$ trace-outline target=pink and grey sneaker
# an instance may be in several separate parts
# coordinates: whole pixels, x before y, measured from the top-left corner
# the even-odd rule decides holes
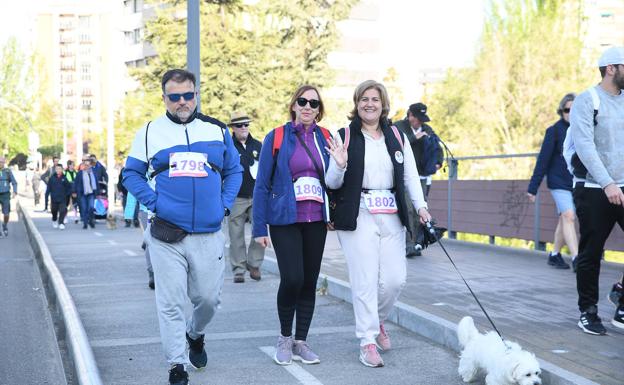
[[[387,351],[391,349],[391,344],[389,336],[385,329],[383,322],[381,324],[380,322],[379,332],[378,336],[376,338],[376,342],[378,347],[383,351]]]
[[[293,352],[292,360],[300,361],[305,364],[316,364],[320,363],[319,356],[313,352],[309,346],[306,341],[295,340],[293,345],[292,354]]]
[[[291,336],[285,337],[281,335],[278,338],[278,340],[274,357],[274,361],[279,365],[289,365],[292,363],[293,337]]]
[[[384,365],[383,361],[377,350],[376,344],[368,344],[360,347],[359,359],[362,364],[369,367],[383,367]]]

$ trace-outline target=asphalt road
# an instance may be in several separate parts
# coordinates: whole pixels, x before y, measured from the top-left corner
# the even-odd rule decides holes
[[[54,333],[54,327],[48,309],[40,276],[29,245],[23,224],[17,222],[17,214],[13,211],[9,225],[9,236],[0,238],[0,385],[21,384],[47,384],[58,385],[65,384],[65,376],[60,355]]]

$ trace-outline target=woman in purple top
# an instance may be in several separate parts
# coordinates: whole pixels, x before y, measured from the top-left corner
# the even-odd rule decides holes
[[[259,168],[253,196],[253,236],[258,243],[265,247],[273,244],[280,272],[280,283],[277,295],[277,305],[281,328],[274,359],[277,364],[288,365],[295,359],[307,364],[315,364],[320,362],[319,356],[312,351],[306,341],[315,306],[316,283],[318,278],[326,238],[329,215],[329,205],[324,183],[325,173],[329,163],[326,138],[329,132],[316,124],[323,117],[324,107],[318,90],[314,86],[306,85],[300,87],[293,95],[289,107],[291,122],[270,132],[264,140],[259,161]],[[296,318],[296,323],[294,339],[292,334],[293,322]],[[270,241],[267,230],[267,224],[270,230]]]

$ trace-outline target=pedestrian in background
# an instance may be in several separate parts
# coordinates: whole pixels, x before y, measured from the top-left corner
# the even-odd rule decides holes
[[[271,131],[263,142],[258,173],[253,196],[253,237],[264,248],[272,242],[280,272],[280,281],[277,297],[277,306],[280,323],[280,334],[278,338],[274,360],[278,365],[288,365],[295,359],[307,364],[320,363],[320,358],[308,345],[307,338],[315,307],[316,288],[326,237],[329,218],[329,200],[324,186],[325,174],[329,161],[329,155],[326,150],[329,132],[318,125],[324,114],[324,107],[318,88],[305,84],[295,91],[288,106],[291,121]],[[296,322],[294,339],[292,333],[295,317]]]
[[[42,179],[46,185],[48,184],[49,180],[54,174],[56,165],[58,165],[59,161],[59,157],[57,156],[53,156],[52,161],[52,165],[47,168],[49,169],[46,170],[42,176]],[[46,187],[46,192],[44,195],[45,202],[44,203],[44,208],[43,212],[48,210],[49,193],[47,188]]]
[[[87,225],[93,228],[95,227],[94,206],[95,197],[98,190],[98,185],[96,177],[92,169],[92,164],[90,158],[87,156],[83,156],[81,170],[77,173],[73,189],[72,196],[78,200],[80,211],[80,215],[83,225],[82,229],[87,229]]]
[[[0,204],[2,208],[3,217],[2,232],[5,237],[8,236],[8,223],[10,215],[10,199],[16,196],[18,191],[17,182],[10,168],[5,167],[5,163],[6,161],[4,157],[0,157]],[[11,186],[13,189],[13,193],[11,193]]]
[[[32,178],[31,182],[33,191],[34,201],[35,206],[39,205],[40,199],[40,192],[41,176],[39,168],[37,167],[33,172]]]
[[[331,158],[326,180],[327,186],[334,190],[335,212],[333,216],[334,225],[347,262],[356,324],[356,335],[360,342],[359,361],[367,367],[380,367],[385,365],[376,347],[386,351],[392,347],[384,323],[405,284],[407,271],[404,249],[405,245],[406,229],[409,225],[405,198],[409,197],[417,211],[421,224],[430,221],[415,160],[410,146],[406,145],[406,138],[395,126],[390,126],[387,119],[390,106],[386,89],[382,84],[369,79],[357,86],[353,98],[354,105],[349,117],[352,123],[338,131],[340,139],[331,140],[329,147]]]
[[[442,166],[444,159],[443,150],[438,137],[431,126],[426,123],[431,121],[427,113],[427,106],[422,103],[415,103],[409,106],[406,118],[402,120],[395,122],[395,126],[404,133],[411,148],[416,164],[425,201],[427,200],[432,181],[432,177]],[[420,222],[417,210],[412,204],[410,199],[407,196],[405,200],[410,225],[406,234],[406,256],[409,258],[421,255],[424,241],[424,232],[426,231]]]
[[[64,173],[63,167],[60,163],[55,166],[55,173],[51,176],[47,185],[46,194],[50,196],[52,220],[53,228],[58,228],[61,230],[65,230],[64,220],[67,213],[67,202],[68,198],[71,194],[72,188],[71,184],[67,179]]]
[[[229,257],[232,270],[234,283],[244,283],[245,270],[249,270],[250,278],[257,281],[261,279],[260,267],[264,258],[264,247],[252,239],[248,248],[245,241],[245,224],[252,221],[253,199],[253,192],[257,175],[259,159],[262,143],[253,138],[249,128],[251,120],[245,112],[233,112],[231,117],[229,125],[232,130],[233,143],[240,155],[240,163],[243,168],[243,181],[233,206],[232,211],[228,219],[228,229],[230,240]]]
[[[77,176],[77,172],[75,168],[75,164],[73,160],[68,160],[66,169],[64,173],[68,181],[71,185],[71,191],[73,191],[75,181]],[[78,203],[76,198],[74,198],[72,194],[69,194],[67,203],[68,209],[73,211],[74,223],[78,224]],[[65,224],[67,221],[67,217],[66,215]]]
[[[576,217],[572,193],[572,176],[568,170],[563,154],[563,145],[569,125],[570,112],[575,97],[575,93],[568,93],[561,99],[557,111],[560,118],[555,124],[547,128],[531,179],[529,183],[527,196],[534,204],[536,195],[543,178],[547,176],[547,185],[554,200],[559,218],[555,229],[553,251],[548,255],[547,264],[558,269],[570,269],[569,264],[564,261],[561,254],[561,250],[565,243],[572,254],[573,265],[576,266],[575,259],[578,253],[578,242],[575,225]]]

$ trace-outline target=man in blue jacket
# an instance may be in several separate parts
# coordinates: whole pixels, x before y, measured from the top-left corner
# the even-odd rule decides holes
[[[207,356],[204,346],[204,333],[218,306],[224,271],[224,237],[221,227],[223,217],[229,213],[242,181],[242,168],[239,162],[239,155],[228,132],[226,124],[197,112],[195,75],[185,70],[173,69],[164,74],[161,83],[166,114],[150,122],[137,132],[125,165],[123,184],[153,215],[144,236],[150,254],[156,285],[156,300],[162,344],[169,364],[169,384],[188,385],[188,375],[184,366],[189,363],[198,369],[207,365]],[[192,302],[193,312],[190,320],[186,320],[184,311],[188,296]],[[188,356],[186,352],[186,341],[189,345]]]

